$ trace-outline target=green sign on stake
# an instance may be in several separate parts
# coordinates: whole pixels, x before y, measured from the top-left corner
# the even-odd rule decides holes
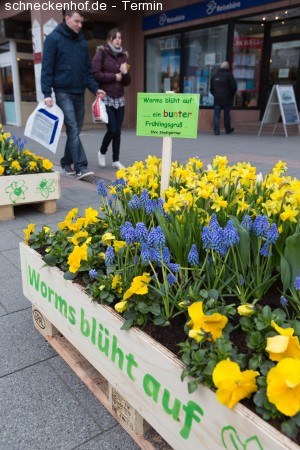
[[[159,94],[153,93],[138,93],[137,114],[137,130],[136,134],[139,136],[146,136],[180,138],[197,138],[198,118],[200,99],[200,94],[185,94],[163,93]]]

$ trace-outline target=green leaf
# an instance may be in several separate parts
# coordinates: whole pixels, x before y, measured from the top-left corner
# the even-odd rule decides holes
[[[300,270],[300,260],[299,256],[300,252],[300,233],[295,233],[295,234],[286,238],[285,245],[285,250],[284,254],[285,258],[286,259],[290,269],[291,273],[291,282],[294,282],[295,278],[297,277]]]
[[[240,240],[237,246],[237,248],[239,253],[243,271],[246,272],[247,269],[249,264],[250,248],[250,238],[249,233],[246,229],[241,226],[237,218],[233,216],[229,216],[238,232]]]
[[[53,267],[55,266],[57,262],[57,258],[53,255],[49,254],[46,254],[43,258],[43,259],[46,263],[49,266]]]
[[[182,358],[181,358],[183,363],[188,366],[189,365],[191,361],[190,358],[190,354],[186,352],[187,353],[183,353]]]
[[[148,305],[147,305],[143,302],[139,302],[137,306],[139,311],[144,314],[147,314],[149,312],[149,308]]]
[[[122,330],[126,330],[125,331],[130,329],[133,325],[133,320],[131,319],[127,319],[129,320],[126,320],[120,329]]]
[[[293,439],[294,439],[297,437],[298,431],[299,431],[297,426],[292,420],[288,420],[288,421],[282,423],[281,426],[281,431],[289,437]]]
[[[166,320],[165,317],[161,316],[156,317],[153,321],[153,324],[159,326],[160,326],[164,324]]]
[[[74,280],[76,278],[77,274],[77,271],[76,273],[72,273],[69,271],[68,271],[64,273],[64,279],[69,280]]]
[[[196,391],[198,387],[199,382],[197,380],[193,380],[188,382],[188,391],[190,394]]]
[[[185,377],[189,375],[189,371],[190,372],[188,368],[186,368],[182,371],[181,376],[181,381],[183,381]]]
[[[291,282],[291,272],[287,259],[283,256],[281,256],[280,263],[280,271],[281,279],[283,287],[283,291],[286,292]]]

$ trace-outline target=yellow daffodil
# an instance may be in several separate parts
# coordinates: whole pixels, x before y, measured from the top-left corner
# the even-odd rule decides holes
[[[81,246],[77,246],[79,245],[74,246],[74,248],[72,252],[68,257],[69,271],[73,273],[76,273],[80,267],[82,259],[83,260],[87,260],[87,246],[88,245],[84,244]]]
[[[255,378],[259,376],[259,372],[251,370],[241,371],[238,364],[227,359],[218,363],[214,369],[212,377],[213,377],[213,381],[217,389],[216,395],[219,402],[231,408],[242,399],[251,397],[249,396],[258,390]]]
[[[127,308],[128,304],[129,303],[125,300],[122,301],[117,303],[114,307],[117,312],[120,313],[124,312]]]
[[[284,211],[280,215],[281,220],[284,221],[288,221],[296,223],[297,221],[296,217],[297,218],[299,214],[299,210],[291,209],[293,208],[289,205],[284,205],[283,207]]]
[[[195,302],[188,308],[188,312],[191,319],[188,324],[191,329],[189,332],[189,337],[194,338],[197,342],[201,341],[204,337],[206,333],[210,333],[211,337],[214,341],[218,338],[222,336],[222,332],[228,321],[227,317],[217,313],[210,315],[205,315],[203,311],[203,302]]]
[[[143,275],[134,277],[134,278],[129,289],[124,293],[123,300],[126,300],[135,294],[140,295],[144,295],[148,293],[148,285],[151,280],[149,273],[143,273]]]
[[[27,244],[28,244],[28,239],[31,234],[34,233],[35,229],[35,224],[32,223],[28,225],[27,229],[25,229],[23,230],[25,234],[24,242]]]
[[[266,382],[267,380],[267,388],[266,393],[269,401],[276,406],[277,410],[285,415],[290,417],[294,416],[300,412],[300,359],[286,358],[278,362],[278,363],[275,367],[270,369],[267,375]]]
[[[297,336],[293,336],[294,332],[294,328],[282,328],[277,325],[273,320],[271,323],[273,328],[279,333],[279,335],[272,337],[267,338],[267,343],[266,350],[269,354],[269,358],[273,361],[279,361],[285,358],[292,357],[300,360],[300,347],[299,340]]]
[[[224,200],[223,196],[216,195],[213,199],[213,205],[210,207],[218,212],[222,209],[227,207],[228,203],[226,200]]]

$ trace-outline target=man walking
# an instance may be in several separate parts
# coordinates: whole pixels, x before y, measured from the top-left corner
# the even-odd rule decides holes
[[[234,130],[231,126],[230,110],[233,104],[233,100],[237,89],[237,85],[235,80],[232,74],[229,70],[229,63],[226,61],[222,62],[220,67],[215,74],[211,77],[210,89],[211,93],[214,97],[214,135],[220,135],[220,115],[222,108],[224,111],[224,123],[226,134],[231,134]]]
[[[93,76],[87,43],[82,34],[81,30],[84,18],[81,11],[66,11],[65,21],[57,26],[47,37],[44,44],[41,79],[41,86],[44,97],[44,101],[47,106],[53,106],[53,101],[51,97],[53,87],[57,105],[63,110],[67,137],[64,155],[60,162],[64,173],[70,175],[76,175],[79,180],[94,173],[87,168],[88,164],[86,155],[80,139],[80,134],[84,119],[84,95],[86,88],[96,95],[102,98],[105,96],[105,92],[99,89],[97,84]],[[71,167],[74,163],[74,169]]]

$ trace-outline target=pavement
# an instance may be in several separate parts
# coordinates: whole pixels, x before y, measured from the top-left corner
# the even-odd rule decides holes
[[[83,450],[106,449],[134,450],[140,447],[136,444],[36,330],[31,318],[31,303],[23,296],[20,271],[19,244],[29,223],[35,223],[38,229],[46,224],[54,229],[72,207],[78,207],[81,214],[88,207],[99,208],[99,200],[95,187],[100,178],[108,182],[114,180],[116,171],[111,168],[111,152],[107,156],[107,168],[97,167],[97,153],[105,131],[102,125],[86,125],[81,135],[89,162],[89,168],[96,174],[85,181],[65,175],[61,175],[62,197],[57,202],[57,213],[46,215],[37,212],[30,204],[16,207],[14,220],[0,222],[0,431],[0,450]],[[276,135],[272,135],[272,130],[268,129],[258,137],[258,130],[252,130],[251,134],[236,128],[235,132],[229,135],[215,136],[211,133],[201,131],[196,139],[173,139],[172,159],[182,162],[193,156],[198,156],[207,165],[215,155],[226,155],[230,163],[247,160],[265,175],[279,160],[285,161],[288,166],[288,175],[300,178],[300,136],[294,133],[286,138],[282,130],[276,130]],[[121,162],[127,166],[144,159],[149,155],[161,156],[163,138],[137,137],[134,129],[124,129],[122,133]],[[66,139],[63,131],[56,155],[28,138],[27,148],[52,160],[58,170]],[[4,126],[5,130],[22,137],[24,129],[20,127]]]

